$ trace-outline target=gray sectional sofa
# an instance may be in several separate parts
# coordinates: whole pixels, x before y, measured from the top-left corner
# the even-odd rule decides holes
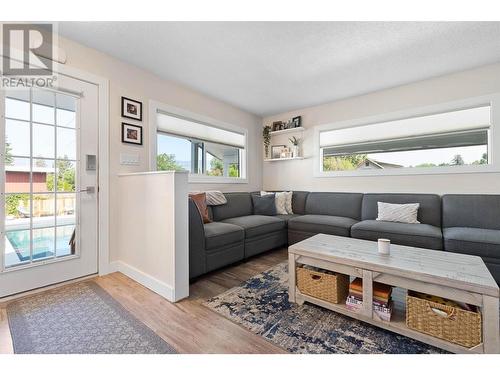
[[[441,197],[434,194],[373,194],[294,191],[292,202],[294,214],[270,216],[254,215],[251,194],[259,193],[225,193],[227,204],[219,206],[209,207],[209,214],[213,222],[204,224],[193,200],[189,202],[190,279],[275,248],[295,243],[319,233],[347,236],[375,241],[379,238],[389,238],[393,243],[405,245],[481,256],[500,285],[500,195],[445,195]],[[398,203],[419,203],[418,220],[421,224],[411,224],[377,221],[377,202]]]

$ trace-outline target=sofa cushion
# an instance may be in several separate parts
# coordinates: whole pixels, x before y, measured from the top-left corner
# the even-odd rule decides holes
[[[228,203],[222,205],[216,206],[212,206],[212,214],[213,220],[217,221],[221,221],[228,218],[250,215],[253,213],[252,202],[250,193],[224,193]]]
[[[491,258],[483,257],[482,259],[490,272],[499,286],[500,286],[500,259],[496,258]]]
[[[251,237],[259,236],[284,229],[286,225],[285,221],[275,216],[253,215],[248,216],[244,216],[232,218],[227,219],[222,222],[226,223],[233,224],[243,228],[245,231],[245,238],[247,239]]]
[[[320,233],[344,236],[349,236],[351,226],[357,222],[356,220],[346,217],[323,215],[304,215],[288,220],[288,230],[312,233]]]
[[[306,202],[309,192],[305,191],[293,191],[292,198],[292,210],[294,214],[298,214],[302,215],[305,214],[305,210]]]
[[[355,193],[341,193],[319,192],[313,192],[308,195],[305,210],[307,215],[325,215],[343,217],[347,217],[352,219],[359,220],[361,213],[361,206],[363,194]]]
[[[274,195],[275,199],[275,207],[276,211],[275,215],[278,214],[284,215],[288,214],[287,207],[288,203],[288,199],[290,201],[289,204],[291,208],[292,202],[292,192],[273,192],[261,191],[260,196],[270,195]],[[255,210],[255,201],[254,204],[254,214],[256,213]]]
[[[443,229],[444,243],[444,247],[446,251],[475,255],[483,257],[500,259],[500,230],[463,227],[452,227]]]
[[[375,220],[378,215],[378,202],[398,204],[417,203],[421,204],[419,206],[417,220],[423,224],[428,224],[437,227],[441,227],[441,205],[440,196],[433,194],[394,194],[390,193],[386,194],[377,194],[372,193],[368,194],[364,194],[362,206],[362,220]]]
[[[447,228],[456,227],[462,227],[479,228],[495,230],[500,230],[500,195],[451,194],[453,195],[444,195],[442,199],[443,211],[443,227]]]
[[[226,223],[218,222],[213,222],[204,224],[205,237],[206,249],[214,249],[225,246],[229,244],[233,244],[244,240],[244,231],[241,227],[234,225]]]
[[[302,215],[296,214],[288,214],[286,215],[276,215],[276,217],[281,219],[288,223],[289,220],[298,217]]]
[[[442,243],[442,233],[440,228],[427,224],[412,224],[391,222],[387,222],[372,220],[365,220],[353,225],[351,229],[351,236],[355,238],[370,240],[375,241],[380,238],[386,238],[390,239],[392,243],[408,246],[439,250],[443,248]]]
[[[275,193],[271,193],[261,196],[255,195],[251,195],[253,206],[254,211],[253,211],[255,215],[261,215],[272,216],[276,215],[277,211],[275,202],[276,200]]]

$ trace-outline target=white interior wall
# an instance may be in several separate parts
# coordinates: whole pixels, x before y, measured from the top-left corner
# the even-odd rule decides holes
[[[111,269],[125,274],[171,301],[176,301],[189,296],[188,234],[188,177],[186,172],[165,171],[127,174],[120,174],[118,180],[119,217],[118,234],[118,256],[119,260],[111,263]]]
[[[404,176],[336,177],[313,177],[314,150],[313,143],[313,126],[321,125],[362,118],[458,100],[500,92],[500,63],[440,77],[326,104],[296,110],[267,117],[263,121],[263,125],[270,125],[273,121],[286,120],[296,116],[302,116],[302,126],[307,129],[299,135],[303,137],[302,152],[306,159],[291,161],[263,162],[263,185],[266,190],[294,189],[299,190],[324,191],[383,192],[471,193],[500,193],[500,173],[484,173]],[[273,144],[288,144],[288,137],[294,134],[273,136]]]
[[[189,89],[173,82],[164,80],[146,71],[70,40],[66,38],[59,37],[59,46],[65,51],[67,58],[66,65],[75,68],[109,79],[109,156],[110,226],[109,230],[110,246],[110,261],[118,260],[118,208],[119,202],[117,193],[118,189],[118,174],[123,173],[143,172],[149,170],[149,131],[148,104],[149,100],[153,100],[180,108],[230,124],[248,129],[249,158],[247,175],[249,183],[239,184],[190,184],[189,190],[202,190],[215,189],[225,191],[241,191],[260,190],[262,185],[261,128],[262,119],[225,103]],[[143,102],[143,122],[137,122],[133,120],[121,118],[121,95],[136,100]],[[143,146],[128,145],[121,142],[121,122],[141,125],[143,129]],[[138,166],[130,166],[120,165],[120,153],[136,153],[140,160]]]
[[[276,115],[263,119],[222,102],[191,90],[175,83],[164,80],[148,72],[65,38],[59,38],[60,47],[67,53],[67,65],[109,79],[110,125],[109,143],[110,159],[109,169],[110,173],[110,260],[117,260],[118,216],[117,184],[120,173],[149,171],[148,100],[154,100],[248,129],[249,133],[248,172],[248,184],[190,184],[189,190],[218,189],[224,191],[251,191],[264,189],[294,189],[336,191],[438,192],[463,192],[500,193],[500,175],[496,173],[482,174],[352,177],[313,178],[313,164],[312,128],[317,125],[366,117],[493,93],[500,93],[500,63],[344,100]],[[305,128],[302,150],[306,159],[298,161],[262,163],[262,150],[261,125],[290,118],[300,114]],[[122,119],[120,115],[121,95],[143,102],[143,116],[144,146],[121,144],[121,122],[138,123],[131,120]],[[138,166],[120,166],[120,154],[122,153],[138,153],[140,161]],[[288,135],[273,139],[274,143],[287,144]]]

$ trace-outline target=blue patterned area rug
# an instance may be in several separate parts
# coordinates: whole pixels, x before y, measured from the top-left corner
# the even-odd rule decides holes
[[[231,289],[207,301],[204,305],[255,333],[260,335],[290,352],[295,353],[394,353],[406,354],[427,353],[446,353],[439,349],[400,335],[379,328],[317,306],[306,304],[299,306],[288,302],[288,284],[287,262],[274,267],[248,280],[240,286]]]
[[[98,354],[102,353],[111,354],[154,354],[177,353],[174,349],[145,325],[134,317],[106,292],[94,282],[83,282],[66,286],[17,300],[7,305],[7,314],[13,342],[14,353],[33,354]]]

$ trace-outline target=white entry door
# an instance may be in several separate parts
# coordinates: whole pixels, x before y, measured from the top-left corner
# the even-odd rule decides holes
[[[1,181],[0,258],[0,298],[5,296],[96,273],[97,269],[98,215],[98,167],[97,163],[98,143],[98,86],[60,74],[58,78],[59,90],[24,89],[6,90],[1,93],[0,110],[2,117],[0,132],[1,165],[0,170]]]

